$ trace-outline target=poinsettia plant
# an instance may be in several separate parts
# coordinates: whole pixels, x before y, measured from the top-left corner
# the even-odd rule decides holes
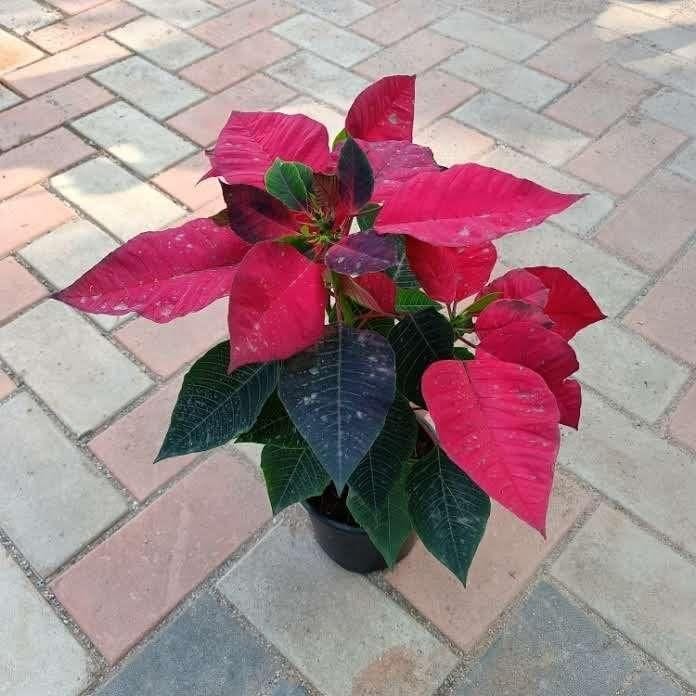
[[[579,364],[568,341],[580,329],[605,317],[587,291],[561,268],[540,266],[513,270],[490,280],[496,259],[495,238],[535,226],[579,200],[580,195],[559,193],[501,171],[470,163],[447,168],[437,164],[431,150],[412,142],[416,79],[398,74],[379,80],[358,95],[331,149],[325,126],[303,115],[233,112],[210,153],[210,177],[218,177],[227,209],[212,218],[197,219],[172,229],[145,232],[119,247],[56,297],[82,311],[111,314],[135,312],[156,322],[167,322],[229,297],[229,339],[202,356],[187,372],[158,459],[207,450],[232,441],[263,443],[261,465],[274,512],[332,489],[391,565],[413,529],[434,555],[463,581],[489,518],[491,497],[544,535],[561,424],[578,428],[581,386],[572,377]]]

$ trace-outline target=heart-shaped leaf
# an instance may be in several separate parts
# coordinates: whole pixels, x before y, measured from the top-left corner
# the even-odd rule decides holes
[[[440,305],[425,294],[419,290],[406,288],[398,288],[396,298],[396,310],[400,313],[413,313],[430,308],[439,309]]]
[[[226,204],[229,223],[233,230],[243,239],[252,244],[262,241],[274,239],[296,233],[299,227],[289,209],[275,197],[263,190],[255,187],[243,184],[229,185],[222,183],[223,196]]]
[[[288,162],[277,158],[265,174],[265,187],[268,192],[290,209],[296,211],[304,210],[308,203],[309,197],[313,189],[313,171],[305,165],[298,162]]]
[[[405,234],[437,246],[478,246],[509,233],[534,227],[551,215],[562,211],[583,196],[557,193],[534,183],[494,169],[471,163],[456,166],[443,171],[421,173],[408,180],[387,200],[377,219],[375,227],[380,233]]]
[[[340,492],[358,464],[368,451],[383,428],[387,413],[394,400],[395,388],[394,354],[386,340],[375,332],[358,330],[342,325],[329,327],[324,338],[310,349],[293,357],[285,363],[279,384],[278,393],[293,422],[333,480]]]
[[[278,445],[288,442],[292,443],[299,435],[275,391],[266,401],[262,409],[252,427],[237,437],[236,442],[266,444],[272,443]]]
[[[554,396],[540,375],[521,365],[501,361],[489,356],[476,355],[476,359],[468,361],[446,360],[435,363],[426,370],[422,382],[423,395],[436,427],[440,444],[454,462],[485,492],[534,528],[545,534],[547,508],[552,486],[554,465],[560,444],[558,407]]]
[[[397,262],[398,252],[395,240],[385,236],[379,235],[372,230],[349,235],[331,247],[326,254],[324,261],[328,268],[340,273],[358,275],[380,271],[392,266]]]
[[[490,499],[460,468],[455,465],[439,447],[434,447],[427,455],[413,462],[407,483],[409,512],[414,526],[425,547],[455,575],[465,585],[468,571],[485,530],[490,513]]]
[[[396,140],[412,140],[415,97],[415,76],[399,75],[391,75],[383,78],[370,85],[357,96],[346,117],[346,130],[352,137],[373,141]]]
[[[319,340],[323,334],[327,293],[322,276],[322,267],[310,261],[292,247],[268,241],[257,244],[248,253],[234,278],[230,293],[229,326],[232,349],[230,368],[234,369],[248,363],[288,358]]]
[[[485,333],[478,347],[477,354],[484,352],[500,360],[525,366],[541,375],[557,399],[561,416],[560,422],[576,428],[579,417],[579,393],[571,383],[569,387],[567,378],[580,368],[573,348],[559,335],[534,322],[518,321],[497,330]],[[561,408],[561,399],[565,408]],[[560,401],[557,393],[561,394]]]
[[[499,299],[493,302],[481,312],[476,321],[475,327],[477,335],[482,338],[503,328],[521,322],[531,322],[546,328],[553,328],[553,323],[539,306],[520,300]]]
[[[277,514],[288,506],[321,494],[330,483],[329,477],[322,467],[309,446],[301,437],[297,436],[293,441],[287,441],[280,445],[271,443],[264,446],[261,457],[261,465],[273,513]]]
[[[112,252],[67,288],[56,294],[55,298],[85,312],[118,315],[135,312],[155,322],[164,323],[201,309],[215,300],[228,294],[238,265],[250,247],[227,227],[221,226],[209,219],[197,219],[175,228],[139,234]]]
[[[411,401],[422,406],[424,402],[421,392],[421,378],[426,368],[434,362],[452,357],[454,338],[453,330],[448,321],[438,312],[433,309],[428,309],[423,311],[406,315],[389,334],[389,341],[393,347],[396,358],[397,384],[399,391]]]
[[[538,278],[549,291],[548,299],[544,307],[544,311],[555,323],[554,330],[567,340],[571,339],[579,330],[606,317],[588,292],[579,282],[563,269],[555,267],[532,267],[524,269]]]
[[[384,427],[367,454],[350,477],[347,505],[356,520],[367,532],[390,566],[396,562],[400,551],[412,528],[408,512],[405,484],[409,458],[414,449],[417,432],[416,420],[408,403],[401,397],[397,395],[385,421]]]
[[[426,292],[434,299],[449,303],[458,301],[477,293],[488,280],[497,258],[496,248],[489,242],[477,247],[450,247],[434,246],[414,238],[406,238],[406,249],[410,266]]]
[[[366,155],[353,138],[348,138],[341,148],[338,163],[338,174],[341,197],[345,203],[350,213],[356,213],[369,202],[373,190],[374,182],[372,170]]]
[[[229,341],[216,346],[195,362],[186,375],[173,411],[169,428],[156,461],[179,455],[204,451],[225,444],[242,432],[247,431],[256,420],[266,400],[277,386],[279,373],[279,364],[275,362],[248,365],[228,374],[229,354]]]
[[[266,173],[276,159],[301,162],[316,170],[323,170],[327,164],[329,155],[327,130],[323,125],[303,115],[289,115],[272,112],[235,112],[231,115],[209,156],[213,167],[207,176],[220,176],[229,184],[246,184],[263,188]]]

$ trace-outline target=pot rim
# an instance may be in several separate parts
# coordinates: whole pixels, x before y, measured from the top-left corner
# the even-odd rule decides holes
[[[366,530],[362,527],[349,525],[335,520],[320,512],[307,500],[304,500],[300,503],[311,516],[318,518],[327,524],[342,532],[347,534],[364,535],[368,535]]]

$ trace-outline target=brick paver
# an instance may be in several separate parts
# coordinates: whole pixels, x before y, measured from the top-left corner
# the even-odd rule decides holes
[[[12,696],[140,695],[359,696],[414,694],[541,696],[684,696],[696,693],[696,542],[696,322],[696,6],[685,0],[1,0],[0,5],[0,448],[0,545],[11,544],[12,556],[0,548],[0,682]],[[559,191],[587,193],[582,201],[538,228],[499,241],[500,272],[513,265],[560,265],[581,279],[610,318],[574,338],[585,386],[581,429],[564,433],[547,541],[497,507],[465,589],[418,544],[398,566],[371,583],[339,571],[318,552],[297,512],[287,512],[248,555],[231,561],[221,584],[215,569],[271,516],[258,472],[259,447],[242,448],[248,462],[226,451],[153,463],[187,364],[228,334],[225,302],[164,326],[128,316],[81,316],[46,296],[65,286],[124,240],[223,208],[218,182],[197,180],[209,169],[206,153],[232,110],[273,110],[310,115],[338,134],[353,97],[373,79],[389,73],[418,73],[415,137],[445,166],[468,160],[503,169]],[[91,661],[62,618],[79,624],[108,663]],[[41,594],[41,576],[51,582],[68,617],[58,617]],[[24,561],[38,574],[22,577]],[[135,515],[121,527],[130,503]],[[456,665],[451,684],[441,684]]]

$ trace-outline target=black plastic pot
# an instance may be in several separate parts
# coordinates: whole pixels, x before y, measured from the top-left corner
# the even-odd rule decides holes
[[[359,527],[352,526],[332,519],[318,511],[312,500],[307,500],[302,503],[309,515],[313,528],[315,538],[322,550],[335,562],[348,571],[365,574],[370,572],[387,569],[387,565],[382,556],[370,539],[366,531]],[[405,543],[399,555],[399,560],[409,552],[415,542],[412,535]]]

